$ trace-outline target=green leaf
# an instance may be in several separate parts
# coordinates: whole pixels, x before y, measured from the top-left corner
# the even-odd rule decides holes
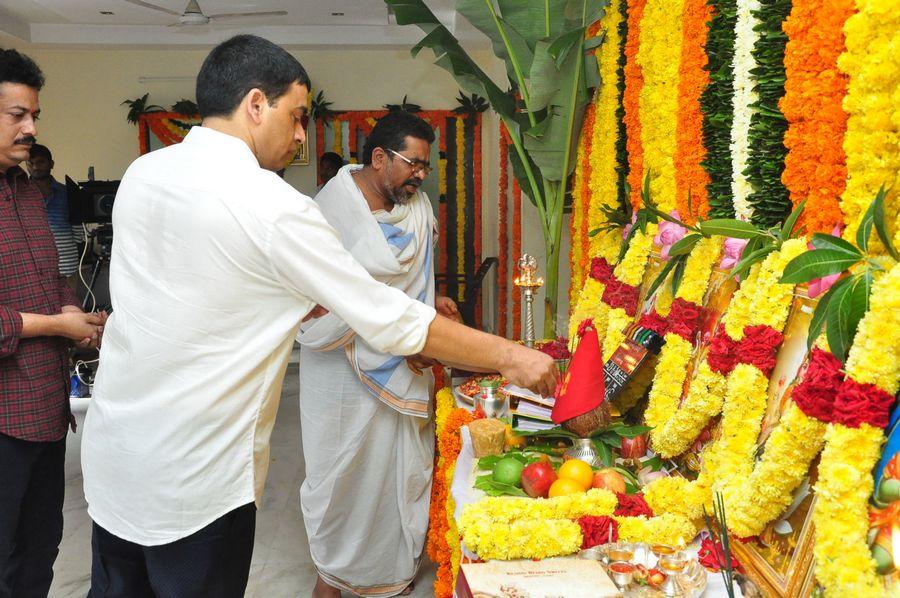
[[[617,258],[617,262],[621,262],[627,252],[630,242],[639,229],[636,222],[635,225],[632,226],[623,240],[621,245],[619,254]]]
[[[534,44],[541,39],[558,35],[564,31],[566,27],[565,17],[568,0],[549,0],[545,1],[497,0],[497,4],[504,19],[517,29],[525,39],[530,41]],[[548,19],[550,28],[548,33],[545,28]],[[477,0],[483,4],[486,0]]]
[[[677,256],[689,254],[702,237],[700,234],[689,234],[684,237],[671,246],[669,250],[669,256]]]
[[[839,237],[827,234],[819,233],[815,233],[811,239],[811,243],[815,249],[830,249],[843,252],[855,256],[859,259],[863,257],[863,253],[858,249],[848,242]]]
[[[660,271],[657,277],[652,282],[647,291],[646,296],[648,298],[652,297],[653,295],[676,265],[677,260],[673,259],[669,259]]]
[[[725,218],[727,219],[713,219],[704,221],[699,224],[699,228],[705,236],[720,235],[720,236],[744,239],[752,239],[764,235],[765,233],[749,222]]]
[[[611,448],[604,442],[596,440],[593,443],[596,449],[599,454],[600,459],[604,467],[610,467],[613,462],[613,457]]]
[[[528,495],[522,489],[512,485],[500,483],[493,480],[491,474],[478,476],[473,486],[483,491],[490,496],[519,496],[524,497]]]
[[[862,251],[867,252],[868,250],[868,243],[874,223],[875,200],[869,206],[861,219],[857,230],[856,237],[857,245]],[[879,193],[880,194],[883,189],[883,185]]]
[[[827,308],[828,314],[826,322],[826,334],[831,352],[843,363],[846,359],[853,341],[859,322],[868,310],[870,293],[873,280],[870,271],[853,275],[850,283],[842,286],[831,299]]]
[[[793,210],[786,220],[781,230],[781,236],[784,241],[792,237],[793,232],[797,222],[804,209],[807,200],[803,199]]]
[[[675,258],[677,264],[674,270],[671,281],[671,288],[673,296],[677,295],[678,290],[682,281],[686,268],[688,256],[686,254]]]
[[[859,261],[859,257],[845,252],[832,249],[817,249],[801,254],[789,262],[785,268],[780,282],[798,284],[833,274],[840,273],[848,269]]]
[[[776,249],[774,243],[768,243],[748,254],[747,255],[746,249],[741,260],[735,264],[731,271],[731,275],[743,280],[753,265],[761,261]]]
[[[588,232],[588,237],[593,237],[600,233],[602,229],[598,228],[594,229],[593,229]]]
[[[883,184],[872,204],[874,224],[879,237],[889,254],[896,260],[900,260],[897,250],[893,247],[891,237],[888,231],[884,211],[884,200],[887,192]]]
[[[828,314],[827,307],[836,292],[851,280],[850,278],[844,278],[839,280],[823,295],[819,299],[810,322],[808,330],[807,346],[810,350],[820,335]]]

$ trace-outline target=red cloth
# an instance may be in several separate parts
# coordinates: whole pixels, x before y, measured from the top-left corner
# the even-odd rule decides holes
[[[64,305],[79,305],[77,300],[65,280],[59,277],[57,248],[49,226],[42,194],[20,167],[13,167],[0,174],[0,387],[2,394],[0,405],[0,433],[27,441],[57,441],[65,436],[69,418],[67,350],[69,342],[59,337],[21,338],[22,320],[19,312],[49,315],[58,314]]]
[[[590,327],[585,333],[577,348],[562,382],[558,388],[556,401],[552,413],[552,421],[558,424],[588,412],[602,404],[605,399],[605,385],[602,355],[596,330]]]

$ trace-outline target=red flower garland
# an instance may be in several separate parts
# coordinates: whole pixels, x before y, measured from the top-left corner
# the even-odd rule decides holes
[[[627,181],[631,190],[631,202],[635,211],[642,207],[640,193],[644,176],[643,157],[643,147],[641,143],[641,125],[639,113],[640,97],[644,79],[641,65],[637,61],[637,55],[640,44],[640,26],[647,0],[627,0],[628,8],[627,37],[624,46],[626,61],[624,69],[625,89],[622,102],[625,113],[624,120],[626,132],[626,149],[629,161],[629,170]]]
[[[614,512],[614,516],[640,516],[653,517],[654,513],[652,509],[646,501],[642,493],[630,494],[619,493],[617,496],[619,503]]]
[[[616,542],[618,539],[618,524],[616,520],[608,516],[593,516],[587,515],[581,517],[577,521],[582,530],[583,540],[581,548],[585,549],[610,542]]]
[[[856,429],[863,423],[883,429],[887,427],[889,420],[889,413],[894,401],[894,397],[873,384],[868,383],[862,384],[848,377],[844,381],[835,399],[833,415],[833,421]]]
[[[606,285],[602,297],[602,301],[612,308],[622,308],[628,316],[633,317],[636,315],[637,307],[639,296],[639,288],[619,281],[613,277]]]
[[[500,126],[500,186],[497,192],[499,204],[498,208],[499,214],[497,225],[499,232],[497,242],[499,249],[500,262],[497,266],[497,302],[498,306],[497,325],[497,334],[506,338],[508,321],[506,311],[509,271],[507,264],[509,263],[509,143],[505,127]]]
[[[592,260],[590,276],[602,283],[606,284],[614,277],[614,266],[607,261],[604,257],[597,257]]]
[[[740,363],[754,365],[768,377],[775,365],[777,350],[783,340],[783,334],[767,325],[745,326],[744,337],[741,341],[736,341],[730,337],[721,325],[711,342],[707,362],[712,370],[726,376]]]
[[[668,331],[677,334],[686,340],[692,342],[699,328],[703,311],[702,307],[690,301],[680,298],[675,298],[671,305],[668,320]]]
[[[513,237],[512,258],[515,264],[522,252],[522,193],[518,180],[513,176],[512,187],[513,185]],[[521,298],[515,297],[513,300],[513,317],[512,335],[514,339],[520,339],[522,334],[521,302]]]
[[[812,350],[807,369],[801,382],[793,390],[791,398],[806,415],[824,422],[832,422],[833,403],[843,381],[840,361],[831,353],[817,347]]]
[[[664,336],[668,330],[669,324],[665,318],[659,315],[654,308],[650,312],[642,314],[639,320],[638,325],[642,328],[651,330],[660,336]]]

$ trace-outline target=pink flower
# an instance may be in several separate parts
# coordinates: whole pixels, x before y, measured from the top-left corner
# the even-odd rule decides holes
[[[725,270],[733,268],[736,263],[741,259],[743,251],[748,243],[747,239],[739,239],[727,237],[724,243],[724,251],[722,259],[719,265],[720,269]]]
[[[670,247],[685,236],[687,231],[683,226],[666,220],[660,223],[657,234],[654,238],[654,243],[661,248],[661,258],[667,261]],[[677,211],[673,211],[669,214],[677,219],[679,216]]]
[[[633,210],[630,224],[626,225],[623,229],[622,236],[623,241],[627,237],[637,220],[637,212]]]

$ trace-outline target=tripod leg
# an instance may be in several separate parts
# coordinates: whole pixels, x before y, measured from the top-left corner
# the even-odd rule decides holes
[[[82,310],[86,312],[90,300],[93,295],[93,289],[102,266],[103,259],[98,256],[93,266],[90,281],[87,287],[87,291],[82,302]],[[94,301],[95,305],[96,301]]]

